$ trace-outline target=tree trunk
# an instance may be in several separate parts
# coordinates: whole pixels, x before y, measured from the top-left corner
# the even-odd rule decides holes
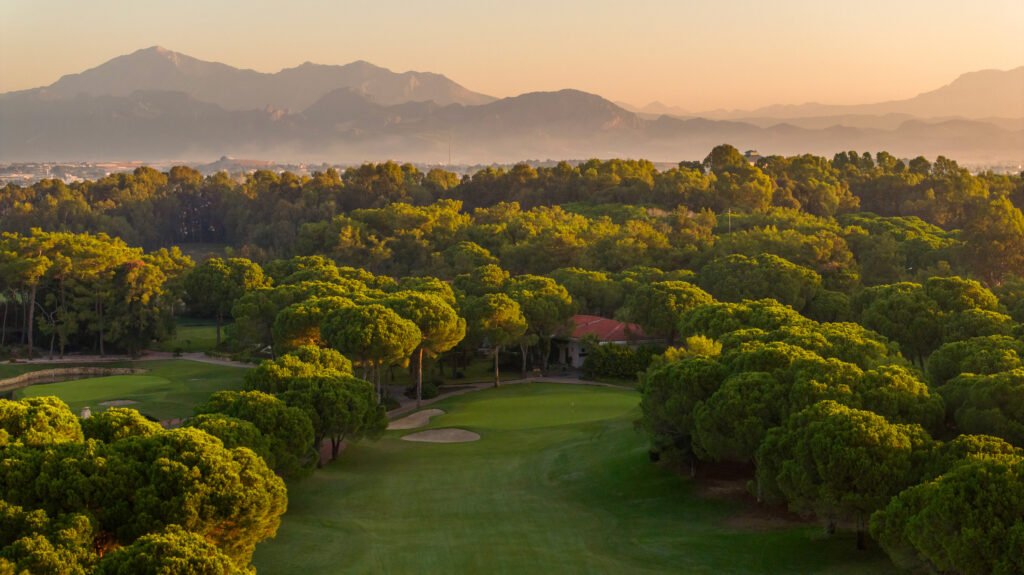
[[[383,368],[383,361],[378,361],[374,367],[375,376],[377,381],[377,385],[378,393],[381,403],[386,396],[384,387]]]
[[[4,308],[2,324],[2,328],[0,328],[0,347],[4,347],[6,339],[6,327],[9,303],[6,300],[4,303]]]
[[[867,539],[865,531],[864,518],[858,513],[857,524],[857,549],[862,551],[867,549]]]
[[[218,312],[216,318],[216,346],[219,347],[221,340],[222,313]]]
[[[371,365],[371,377],[376,391],[378,396],[378,404],[382,403],[383,398],[380,385],[379,366],[376,362]]]
[[[21,328],[19,331],[20,338],[20,342],[23,346],[27,344],[26,333],[27,320],[29,313],[29,309],[26,305],[27,300],[27,296],[21,298],[21,306],[19,319],[22,321]]]
[[[419,350],[417,366],[417,377],[416,400],[416,406],[418,409],[421,405],[422,395],[422,366],[424,350],[421,345]]]
[[[61,288],[60,292],[61,298],[61,309],[64,319],[61,326],[60,356],[63,360],[65,353],[65,348],[67,340],[67,313],[66,294],[63,279],[60,284]]]
[[[34,313],[37,285],[33,285],[30,294],[26,328],[27,334],[28,354],[28,358],[32,360],[33,354],[33,335]]]
[[[332,436],[331,443],[332,441],[331,458],[332,461],[337,459],[338,454],[340,447],[343,442],[343,437],[339,437],[333,438]]]
[[[542,345],[542,371],[546,374],[548,368],[549,362],[549,358],[551,354],[551,337],[546,337],[541,339]]]
[[[522,358],[521,369],[521,378],[524,379],[526,378],[527,368],[527,346],[525,343],[521,343],[520,346]]]
[[[500,385],[499,362],[500,346],[495,346],[494,351],[494,387],[498,387]]]
[[[104,346],[104,320],[102,304],[102,300],[97,301],[97,306],[99,321],[99,352],[101,357],[105,355]]]

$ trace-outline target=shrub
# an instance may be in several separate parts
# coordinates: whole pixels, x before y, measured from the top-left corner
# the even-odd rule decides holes
[[[422,399],[431,399],[438,396],[440,392],[435,382],[426,380],[422,383]],[[411,399],[415,399],[416,395],[416,385],[414,384],[406,388],[404,395]]]
[[[608,377],[624,379],[635,379],[638,373],[645,371],[655,355],[659,354],[662,350],[656,346],[642,345],[634,349],[627,345],[617,344],[606,344],[592,347],[581,369],[587,377]]]

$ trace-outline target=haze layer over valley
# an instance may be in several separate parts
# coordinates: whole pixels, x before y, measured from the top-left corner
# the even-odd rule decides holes
[[[426,72],[394,72],[361,60],[340,67],[307,63],[271,74],[201,60],[160,47],[152,47],[116,58],[84,72],[64,76],[49,86],[0,95],[0,161],[96,161],[100,160],[195,161],[226,155],[280,160],[354,162],[399,159],[403,161],[481,163],[542,159],[642,157],[660,162],[699,158],[722,141],[765,154],[813,153],[827,156],[849,149],[885,150],[900,157],[945,155],[963,162],[1013,162],[1024,160],[1024,66],[1007,71],[989,70],[964,74],[947,85],[909,99],[852,106],[811,105],[765,107],[749,111],[711,111],[693,114],[657,103],[640,108],[614,103],[600,96],[568,88],[499,99],[467,89],[441,74]]]

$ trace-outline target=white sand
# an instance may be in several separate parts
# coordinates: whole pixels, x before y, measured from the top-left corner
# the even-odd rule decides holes
[[[446,413],[442,410],[438,409],[429,409],[417,412],[400,419],[390,422],[387,428],[389,430],[401,430],[422,427],[428,424],[431,417]]]
[[[474,432],[455,428],[443,428],[423,431],[404,436],[401,439],[408,441],[443,443],[454,443],[475,441],[480,439],[480,435]]]
[[[108,407],[112,407],[130,405],[136,404],[139,402],[132,400],[110,400],[99,403],[100,405]]]

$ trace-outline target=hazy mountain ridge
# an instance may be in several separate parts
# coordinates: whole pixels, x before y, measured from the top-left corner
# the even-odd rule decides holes
[[[781,119],[765,115],[747,120],[684,117],[630,111],[597,95],[574,90],[529,93],[499,100],[476,94],[439,75],[416,73],[396,74],[362,61],[342,66],[301,65],[271,75],[203,61],[162,49],[152,48],[117,58],[81,74],[65,76],[49,87],[0,95],[0,161],[87,159],[193,160],[232,154],[286,160],[364,161],[391,158],[426,162],[447,160],[450,144],[458,161],[516,161],[524,158],[611,157],[646,157],[657,161],[702,158],[713,146],[727,141],[740,148],[780,154],[815,153],[829,156],[839,150],[887,150],[899,156],[942,155],[973,161],[1024,159],[1024,133],[1020,119],[1008,119],[1004,125],[960,118],[924,119],[905,113],[863,114],[852,111],[845,115]],[[453,101],[452,94],[487,100],[474,105]],[[962,93],[972,92],[960,80],[929,95],[956,85]],[[350,85],[331,88],[343,74]],[[422,99],[422,95],[439,92],[441,96]],[[263,100],[277,102],[268,106],[254,103]],[[252,87],[228,90],[226,86]]]
[[[718,119],[761,118],[785,119],[830,116],[878,116],[901,114],[924,118],[941,117],[958,117],[977,119],[997,117],[1014,118],[1024,118],[1024,65],[1010,70],[983,70],[962,74],[951,83],[911,98],[870,104],[846,105],[831,105],[816,103],[793,105],[773,105],[751,110],[710,110],[695,115]]]
[[[492,97],[470,91],[440,74],[415,72],[396,73],[361,60],[342,66],[320,65],[309,62],[271,74],[236,68],[221,63],[204,61],[156,46],[118,57],[82,73],[66,75],[48,87],[36,89],[45,98],[72,98],[79,94],[127,96],[139,90],[150,90],[183,92],[198,100],[217,104],[227,110],[244,110],[274,108],[295,111],[303,110],[326,93],[341,88],[352,88],[362,92],[378,103],[389,105],[415,100],[476,105],[494,101]]]

